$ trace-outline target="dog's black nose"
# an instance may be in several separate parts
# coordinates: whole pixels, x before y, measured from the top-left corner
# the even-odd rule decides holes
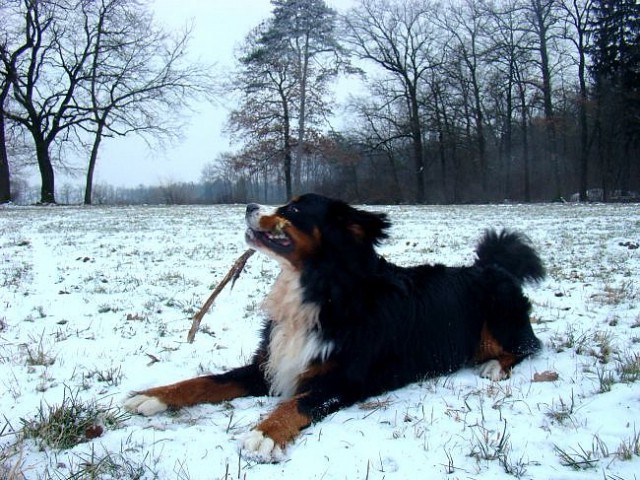
[[[246,206],[246,215],[248,215],[256,211],[260,208],[260,205],[259,205],[255,203],[251,203]]]

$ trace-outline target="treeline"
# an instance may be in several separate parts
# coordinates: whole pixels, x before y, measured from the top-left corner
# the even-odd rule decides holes
[[[98,182],[93,189],[93,205],[180,205],[248,203],[258,198],[264,198],[265,193],[262,185],[247,183],[242,180],[232,184],[218,180],[208,182],[164,182],[160,185],[142,185],[131,187],[115,186]],[[81,185],[67,182],[58,186],[57,191],[58,203],[66,205],[77,205],[83,203],[84,189]],[[39,199],[39,191],[30,186],[25,182],[20,181],[15,184],[13,191],[15,202],[19,204],[37,204]],[[284,197],[284,190],[278,190],[276,186],[270,186],[267,197],[275,202]]]
[[[584,200],[595,197],[605,200],[633,199],[640,186],[640,5],[634,0],[508,0],[491,3],[483,0],[412,0],[361,0],[341,18],[320,0],[274,1],[273,15],[249,34],[238,56],[238,70],[231,83],[240,95],[239,107],[229,117],[229,131],[238,138],[239,150],[217,158],[220,180],[263,185],[267,200],[273,185],[283,186],[287,194],[313,189],[361,201],[412,202],[547,201],[571,197],[575,192]],[[327,82],[342,72],[354,72],[360,67],[365,91],[348,101],[345,128],[328,131],[326,120],[335,107],[327,93]]]
[[[69,150],[87,154],[84,203],[157,203],[281,201],[292,195],[312,190],[359,202],[389,202],[442,203],[562,200],[577,195],[580,200],[637,200],[640,189],[640,4],[635,0],[357,0],[354,7],[339,15],[322,0],[272,0],[272,14],[248,33],[237,51],[235,68],[212,84],[209,67],[185,64],[189,30],[173,36],[155,26],[149,3],[137,0],[0,0],[0,24],[7,29],[0,38],[0,201],[8,200],[10,163],[19,157],[37,162],[41,176],[40,202],[55,202],[54,170],[64,167]],[[235,149],[218,156],[204,169],[199,183],[94,191],[91,177],[100,146],[109,136],[135,134],[164,137],[180,132],[179,110],[189,101],[201,101],[213,92],[224,92],[233,108],[226,127]],[[338,79],[357,79],[363,90],[338,106],[331,93]]]

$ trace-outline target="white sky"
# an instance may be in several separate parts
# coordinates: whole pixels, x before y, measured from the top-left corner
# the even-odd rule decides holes
[[[107,139],[103,144],[97,164],[94,183],[107,183],[118,186],[152,185],[177,181],[198,181],[203,166],[215,159],[218,153],[230,150],[229,139],[222,132],[227,112],[224,106],[203,104],[202,109],[188,119],[189,123],[183,132],[183,139],[177,144],[162,148],[155,147],[151,150],[141,139],[132,136],[121,139]],[[155,18],[169,29],[179,29],[193,19],[195,23],[190,51],[194,58],[206,63],[215,63],[220,68],[230,68],[233,64],[234,47],[238,45],[250,30],[271,14],[270,0],[155,0]],[[327,0],[330,6],[341,12],[353,1]]]

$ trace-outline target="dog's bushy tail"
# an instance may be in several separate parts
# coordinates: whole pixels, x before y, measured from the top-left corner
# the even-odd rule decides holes
[[[498,232],[494,230],[487,230],[476,248],[477,259],[476,264],[482,266],[495,265],[508,272],[521,283],[542,281],[546,274],[544,265],[527,236],[521,233],[505,230]]]

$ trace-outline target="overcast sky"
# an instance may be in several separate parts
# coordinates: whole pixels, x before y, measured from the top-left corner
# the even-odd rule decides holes
[[[189,123],[183,133],[183,138],[177,145],[150,150],[142,140],[134,137],[119,139],[107,139],[103,144],[97,164],[95,182],[123,186],[149,185],[179,181],[198,181],[203,167],[214,159],[218,153],[230,150],[229,140],[222,132],[227,112],[224,105],[202,105],[199,111],[188,119]],[[221,69],[230,68],[233,64],[234,47],[238,45],[250,30],[271,14],[270,0],[155,0],[155,14],[157,20],[168,28],[179,29],[193,19],[195,23],[190,52],[193,57],[207,63],[214,63]],[[328,4],[342,12],[353,1],[327,0]]]

